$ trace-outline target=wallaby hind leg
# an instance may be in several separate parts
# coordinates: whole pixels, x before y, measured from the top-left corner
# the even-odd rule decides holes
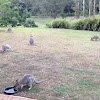
[[[32,85],[33,81],[32,82],[31,78],[29,83],[30,87],[29,86],[28,91],[31,89],[32,89]]]

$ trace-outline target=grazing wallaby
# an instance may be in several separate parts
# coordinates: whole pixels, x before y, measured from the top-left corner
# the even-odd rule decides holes
[[[95,35],[97,36],[93,36],[91,39],[91,41],[93,41],[96,40],[94,41],[100,40],[99,36]]]
[[[30,45],[34,45],[34,42],[33,37],[34,36],[30,35],[29,40]]]
[[[0,30],[0,32],[5,32],[5,30]]]
[[[41,83],[49,79],[42,80],[40,81],[36,81],[35,77],[31,74],[25,74],[21,81],[19,83],[17,79],[16,82],[16,83],[14,87],[18,87],[21,91],[23,87],[24,86],[29,85],[30,87],[28,88],[28,92],[32,87],[32,83],[35,82],[36,84]]]
[[[12,32],[12,29],[10,28],[8,28],[8,32]]]
[[[10,50],[13,51],[11,47],[9,46],[11,45],[6,44],[1,46],[3,47],[0,49],[0,53],[1,51],[2,53]]]

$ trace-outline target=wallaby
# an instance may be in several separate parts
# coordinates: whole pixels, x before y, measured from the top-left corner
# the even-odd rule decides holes
[[[1,54],[2,53],[10,50],[13,51],[11,47],[9,46],[11,45],[6,44],[1,46],[3,47],[0,49]]]
[[[12,32],[12,29],[10,28],[8,28],[8,32]]]
[[[36,84],[41,83],[49,79],[42,80],[40,81],[36,81],[35,77],[31,74],[25,74],[21,81],[19,83],[17,79],[16,81],[16,84],[13,86],[16,87],[20,90],[22,90],[23,86],[29,85],[30,87],[28,88],[28,92],[32,87],[32,83],[35,82]]]
[[[5,30],[0,30],[0,32],[5,32]]]
[[[91,39],[91,41],[93,41],[96,40],[94,41],[100,40],[99,36],[95,35],[97,36],[93,36]]]
[[[34,45],[34,42],[33,37],[34,36],[30,35],[29,40],[30,45]]]

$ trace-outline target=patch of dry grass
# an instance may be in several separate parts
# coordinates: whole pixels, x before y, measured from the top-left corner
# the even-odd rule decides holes
[[[33,88],[29,93],[25,90],[29,87],[25,87],[22,92],[19,92],[14,95],[29,97],[34,98],[40,100],[98,100],[100,97],[100,66],[99,62],[100,56],[100,52],[99,54],[100,48],[100,41],[90,41],[90,39],[93,35],[97,34],[99,35],[100,34],[95,32],[81,31],[69,30],[61,29],[57,29],[37,28],[13,28],[13,33],[0,33],[0,46],[3,44],[10,44],[14,51],[15,52],[8,52],[1,54],[0,55],[0,93],[3,93],[3,89],[8,86],[10,85],[14,85],[16,79],[20,80],[23,76],[24,74],[28,73],[32,74],[37,78],[35,79],[39,80],[47,78],[51,78],[49,80],[45,82],[38,85],[33,84]],[[29,33],[30,34],[32,34],[34,39],[35,43],[36,46],[30,46],[28,42]]]

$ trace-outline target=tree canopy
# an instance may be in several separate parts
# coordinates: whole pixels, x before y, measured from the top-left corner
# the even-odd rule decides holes
[[[100,0],[0,0],[0,26],[7,26],[9,23],[13,26],[11,27],[18,25],[16,24],[21,24],[25,23],[26,19],[32,16],[50,16],[54,18],[61,16],[63,17],[70,16],[78,16],[76,17],[82,16],[86,16],[93,15],[93,13],[100,14]],[[95,1],[95,5],[94,3]]]

